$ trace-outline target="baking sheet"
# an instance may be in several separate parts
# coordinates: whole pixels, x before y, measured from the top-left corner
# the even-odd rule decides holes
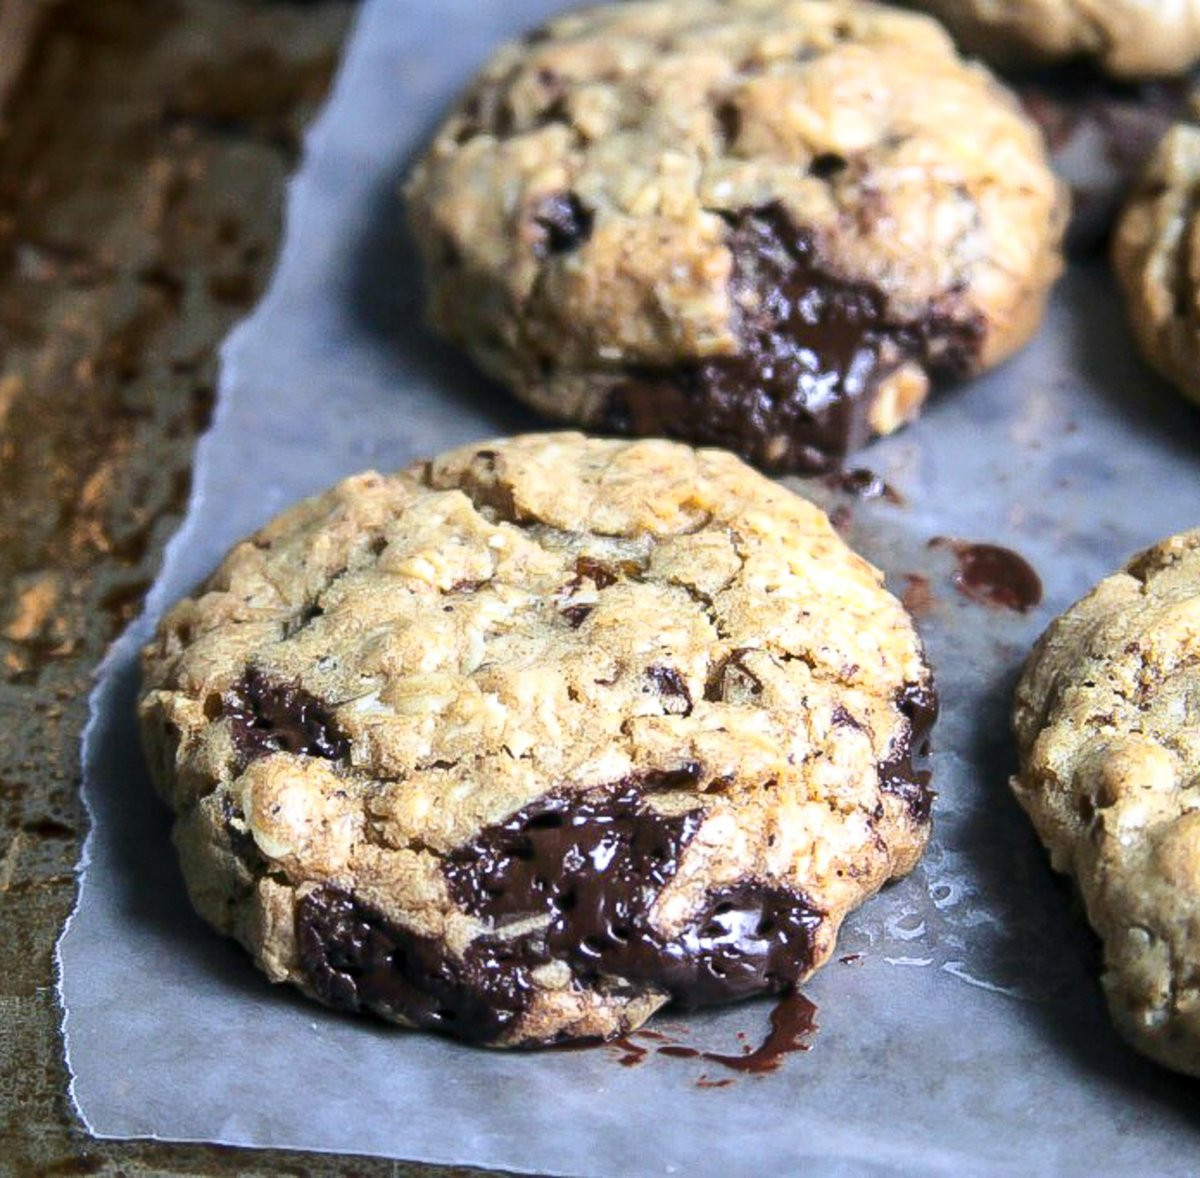
[[[841,513],[850,541],[886,570],[896,592],[912,573],[929,577],[934,601],[920,621],[945,704],[935,747],[936,835],[922,866],[848,922],[837,958],[804,990],[819,1007],[811,1051],[790,1056],[775,1075],[734,1077],[702,1061],[655,1056],[625,1068],[611,1049],[567,1053],[493,1054],[335,1014],[267,984],[240,953],[191,915],[168,842],[169,818],[150,791],[133,727],[137,652],[160,612],[204,575],[232,542],[296,498],[369,465],[389,470],[449,446],[538,424],[423,331],[413,247],[402,234],[395,190],[405,162],[471,68],[503,37],[535,23],[558,6],[547,0],[376,0],[364,5],[332,97],[312,131],[290,198],[285,246],[269,295],[226,344],[216,422],[199,449],[193,502],[142,617],[114,648],[99,674],[85,746],[85,798],[93,816],[77,908],[59,946],[64,1025],[75,1107],[93,1134],[349,1152],[575,1175],[806,1173],[1032,1172],[1184,1173],[1195,1169],[1197,1085],[1159,1070],[1124,1048],[1107,1024],[1094,975],[1094,948],[1008,792],[1007,698],[1023,653],[1048,620],[1139,546],[1200,521],[1200,415],[1151,378],[1134,358],[1107,272],[1097,263],[1075,269],[1061,286],[1039,339],[1005,369],[933,404],[918,424],[860,456],[904,495],[907,505],[858,501],[810,480],[795,485]],[[954,593],[950,552],[927,547],[935,535],[1011,545],[1032,562],[1045,582],[1045,603],[1026,615],[988,610]],[[700,1016],[659,1017],[688,1045],[731,1051],[765,1031],[770,1004],[754,1003]],[[721,1089],[697,1084],[704,1075],[735,1080]]]

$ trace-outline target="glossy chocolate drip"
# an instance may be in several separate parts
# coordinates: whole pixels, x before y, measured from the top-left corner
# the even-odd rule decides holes
[[[763,1043],[754,1051],[738,1056],[707,1052],[701,1053],[703,1059],[736,1071],[760,1074],[777,1070],[784,1056],[795,1051],[808,1051],[810,1046],[803,1039],[817,1029],[815,1021],[816,1005],[799,993],[790,991],[777,1005],[770,1015],[771,1029]]]
[[[864,500],[882,499],[895,506],[905,506],[906,502],[902,494],[889,484],[879,475],[867,468],[852,468],[833,471],[825,478],[826,485]]]
[[[629,780],[584,794],[557,793],[544,798],[490,828],[445,860],[444,874],[454,900],[469,913],[496,923],[496,934],[472,941],[462,959],[452,957],[438,941],[408,932],[357,897],[332,886],[317,889],[298,902],[296,926],[300,957],[309,984],[319,998],[336,1007],[402,1017],[415,1025],[481,1043],[502,1037],[529,1007],[533,992],[531,970],[554,959],[567,963],[579,985],[609,987],[644,985],[667,991],[678,1003],[695,1006],[787,989],[812,966],[814,938],[822,919],[797,894],[749,881],[709,893],[699,915],[674,938],[666,939],[649,924],[650,912],[703,819],[701,810],[668,817],[647,803],[647,789],[694,777],[691,765],[648,781]],[[515,937],[503,937],[504,926],[533,917],[545,920]]]
[[[931,772],[924,766],[929,753],[929,737],[938,714],[939,706],[936,692],[931,682],[927,684],[909,684],[900,694],[897,705],[908,721],[908,726],[887,757],[878,767],[880,788],[903,799],[914,819],[925,823],[930,818],[934,793],[930,788]]]
[[[242,768],[252,761],[275,752],[285,752],[333,760],[343,759],[349,753],[349,742],[339,731],[328,706],[297,684],[282,684],[271,681],[263,672],[255,668],[249,668],[220,700],[220,714],[229,721],[231,735]]]
[[[930,547],[947,548],[954,553],[958,564],[952,578],[956,589],[964,596],[980,604],[1025,613],[1042,602],[1043,588],[1038,574],[1020,554],[998,545],[965,542],[938,537],[930,542]]]
[[[473,942],[461,960],[450,956],[439,942],[407,931],[358,898],[334,886],[324,886],[302,898],[296,908],[296,931],[300,959],[310,987],[321,1000],[336,1008],[353,1011],[368,1010],[387,1016],[400,1015],[418,1027],[445,1032],[470,1041],[495,1041],[528,1007],[532,995],[528,971],[543,959],[528,940],[484,940]]]
[[[487,830],[449,858],[444,871],[455,900],[473,914],[494,920],[547,913],[550,921],[540,936],[549,957],[566,961],[580,980],[591,985],[610,978],[662,987],[683,1005],[698,1006],[786,988],[811,966],[814,936],[822,918],[791,892],[747,882],[710,893],[700,914],[674,939],[665,939],[648,920],[657,897],[677,872],[679,858],[702,822],[698,810],[668,818],[646,803],[643,782],[625,782],[613,789],[581,795],[553,794]]]
[[[743,308],[739,354],[667,369],[636,368],[615,388],[600,425],[617,433],[666,436],[725,447],[770,470],[819,472],[868,440],[871,432],[868,417],[879,383],[911,358],[935,375],[962,376],[974,369],[983,331],[977,318],[966,323],[932,311],[920,322],[894,323],[885,318],[886,299],[876,287],[841,280],[820,267],[812,233],[794,228],[778,205],[731,215],[729,241],[734,261],[732,287],[735,305]]]

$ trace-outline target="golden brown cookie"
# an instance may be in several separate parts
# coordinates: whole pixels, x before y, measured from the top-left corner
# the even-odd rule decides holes
[[[1112,246],[1113,262],[1124,294],[1129,319],[1141,351],[1147,362],[1193,400],[1200,401],[1200,217],[1196,216],[1200,198],[1200,127],[1180,122],[1167,133],[1152,156],[1118,222]]]
[[[467,447],[393,477],[366,473],[298,506],[234,549],[200,593],[173,608],[146,652],[141,719],[157,785],[176,811],[176,841],[194,905],[217,929],[242,941],[266,973],[330,1004],[502,1047],[624,1032],[672,999],[692,1006],[791,988],[829,958],[844,914],[915,863],[928,838],[931,794],[921,760],[937,702],[912,622],[874,569],[846,547],[819,509],[724,454],[661,441],[623,443],[553,433]]]
[[[1090,61],[1117,78],[1146,78],[1182,74],[1200,58],[1200,0],[905,0],[911,6],[933,14],[945,23],[965,50],[999,66],[1017,68],[1082,59]]]
[[[553,418],[616,433],[663,435],[727,447],[767,469],[815,470],[915,417],[935,379],[965,377],[999,362],[1025,342],[1040,320],[1047,291],[1058,273],[1066,199],[1047,166],[1042,138],[986,69],[960,61],[946,34],[929,18],[874,5],[823,0],[660,0],[589,8],[563,16],[496,54],[445,121],[407,185],[410,218],[425,255],[434,325],[526,401]]]
[[[1020,751],[1020,771],[1012,786],[1050,852],[1054,867],[1073,876],[1104,949],[1104,985],[1115,1024],[1138,1049],[1170,1067],[1200,1076],[1200,530],[1169,539],[1133,559],[1123,571],[1104,581],[1051,625],[1030,657],[1016,693],[1014,724]]]

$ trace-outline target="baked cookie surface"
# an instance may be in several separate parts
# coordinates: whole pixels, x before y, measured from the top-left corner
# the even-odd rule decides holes
[[[293,509],[235,548],[201,591],[171,610],[144,654],[143,734],[156,783],[176,812],[175,838],[193,903],[209,923],[244,944],[266,973],[332,1005],[495,1045],[527,1045],[626,1032],[672,998],[690,1006],[789,988],[829,958],[844,914],[915,863],[928,838],[931,795],[921,759],[937,703],[912,621],[872,567],[846,547],[818,508],[756,474],[729,454],[660,441],[623,443],[553,433],[467,447],[395,476],[360,475]]]
[[[524,400],[551,417],[612,433],[669,436],[726,447],[770,470],[816,470],[915,417],[935,378],[961,378],[995,364],[1023,344],[1040,320],[1047,291],[1059,272],[1066,197],[1048,168],[1041,135],[983,67],[965,64],[932,19],[873,5],[810,0],[663,0],[588,8],[562,17],[498,52],[457,104],[409,179],[407,209],[427,264],[433,324]]]
[[[959,0],[905,0],[910,6],[930,13],[943,21],[967,52],[974,53],[999,66],[1018,68],[1081,59],[1091,61],[1115,78],[1141,78],[1180,75],[1200,58],[1200,0]]]
[[[1112,259],[1125,300],[1128,317],[1142,355],[1151,366],[1193,400],[1200,401],[1200,193],[1200,126],[1180,122],[1170,129],[1156,148],[1121,214],[1112,243]]]
[[[1090,920],[1104,943],[1104,987],[1116,1025],[1136,1047],[1167,1066],[1196,1075],[1200,1070],[1200,530],[1171,538],[1133,559],[1121,573],[1105,580],[1049,627],[1029,659],[1016,693],[1014,724],[1020,751],[1020,771],[1012,786],[1050,852],[1053,866],[1076,879]]]

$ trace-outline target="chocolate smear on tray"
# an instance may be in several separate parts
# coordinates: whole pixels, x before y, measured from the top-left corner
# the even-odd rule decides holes
[[[1010,549],[991,544],[969,542],[943,537],[936,537],[928,543],[930,548],[950,550],[956,558],[957,566],[951,581],[961,594],[971,600],[984,605],[1025,613],[1040,604],[1044,592],[1038,574],[1025,558]]]
[[[796,1051],[807,1051],[811,1047],[804,1039],[818,1028],[815,1019],[816,1005],[799,992],[793,991],[783,996],[770,1015],[771,1030],[760,1046],[745,1055],[727,1055],[711,1052],[701,1052],[701,1058],[735,1071],[761,1074],[777,1070],[786,1055]]]

